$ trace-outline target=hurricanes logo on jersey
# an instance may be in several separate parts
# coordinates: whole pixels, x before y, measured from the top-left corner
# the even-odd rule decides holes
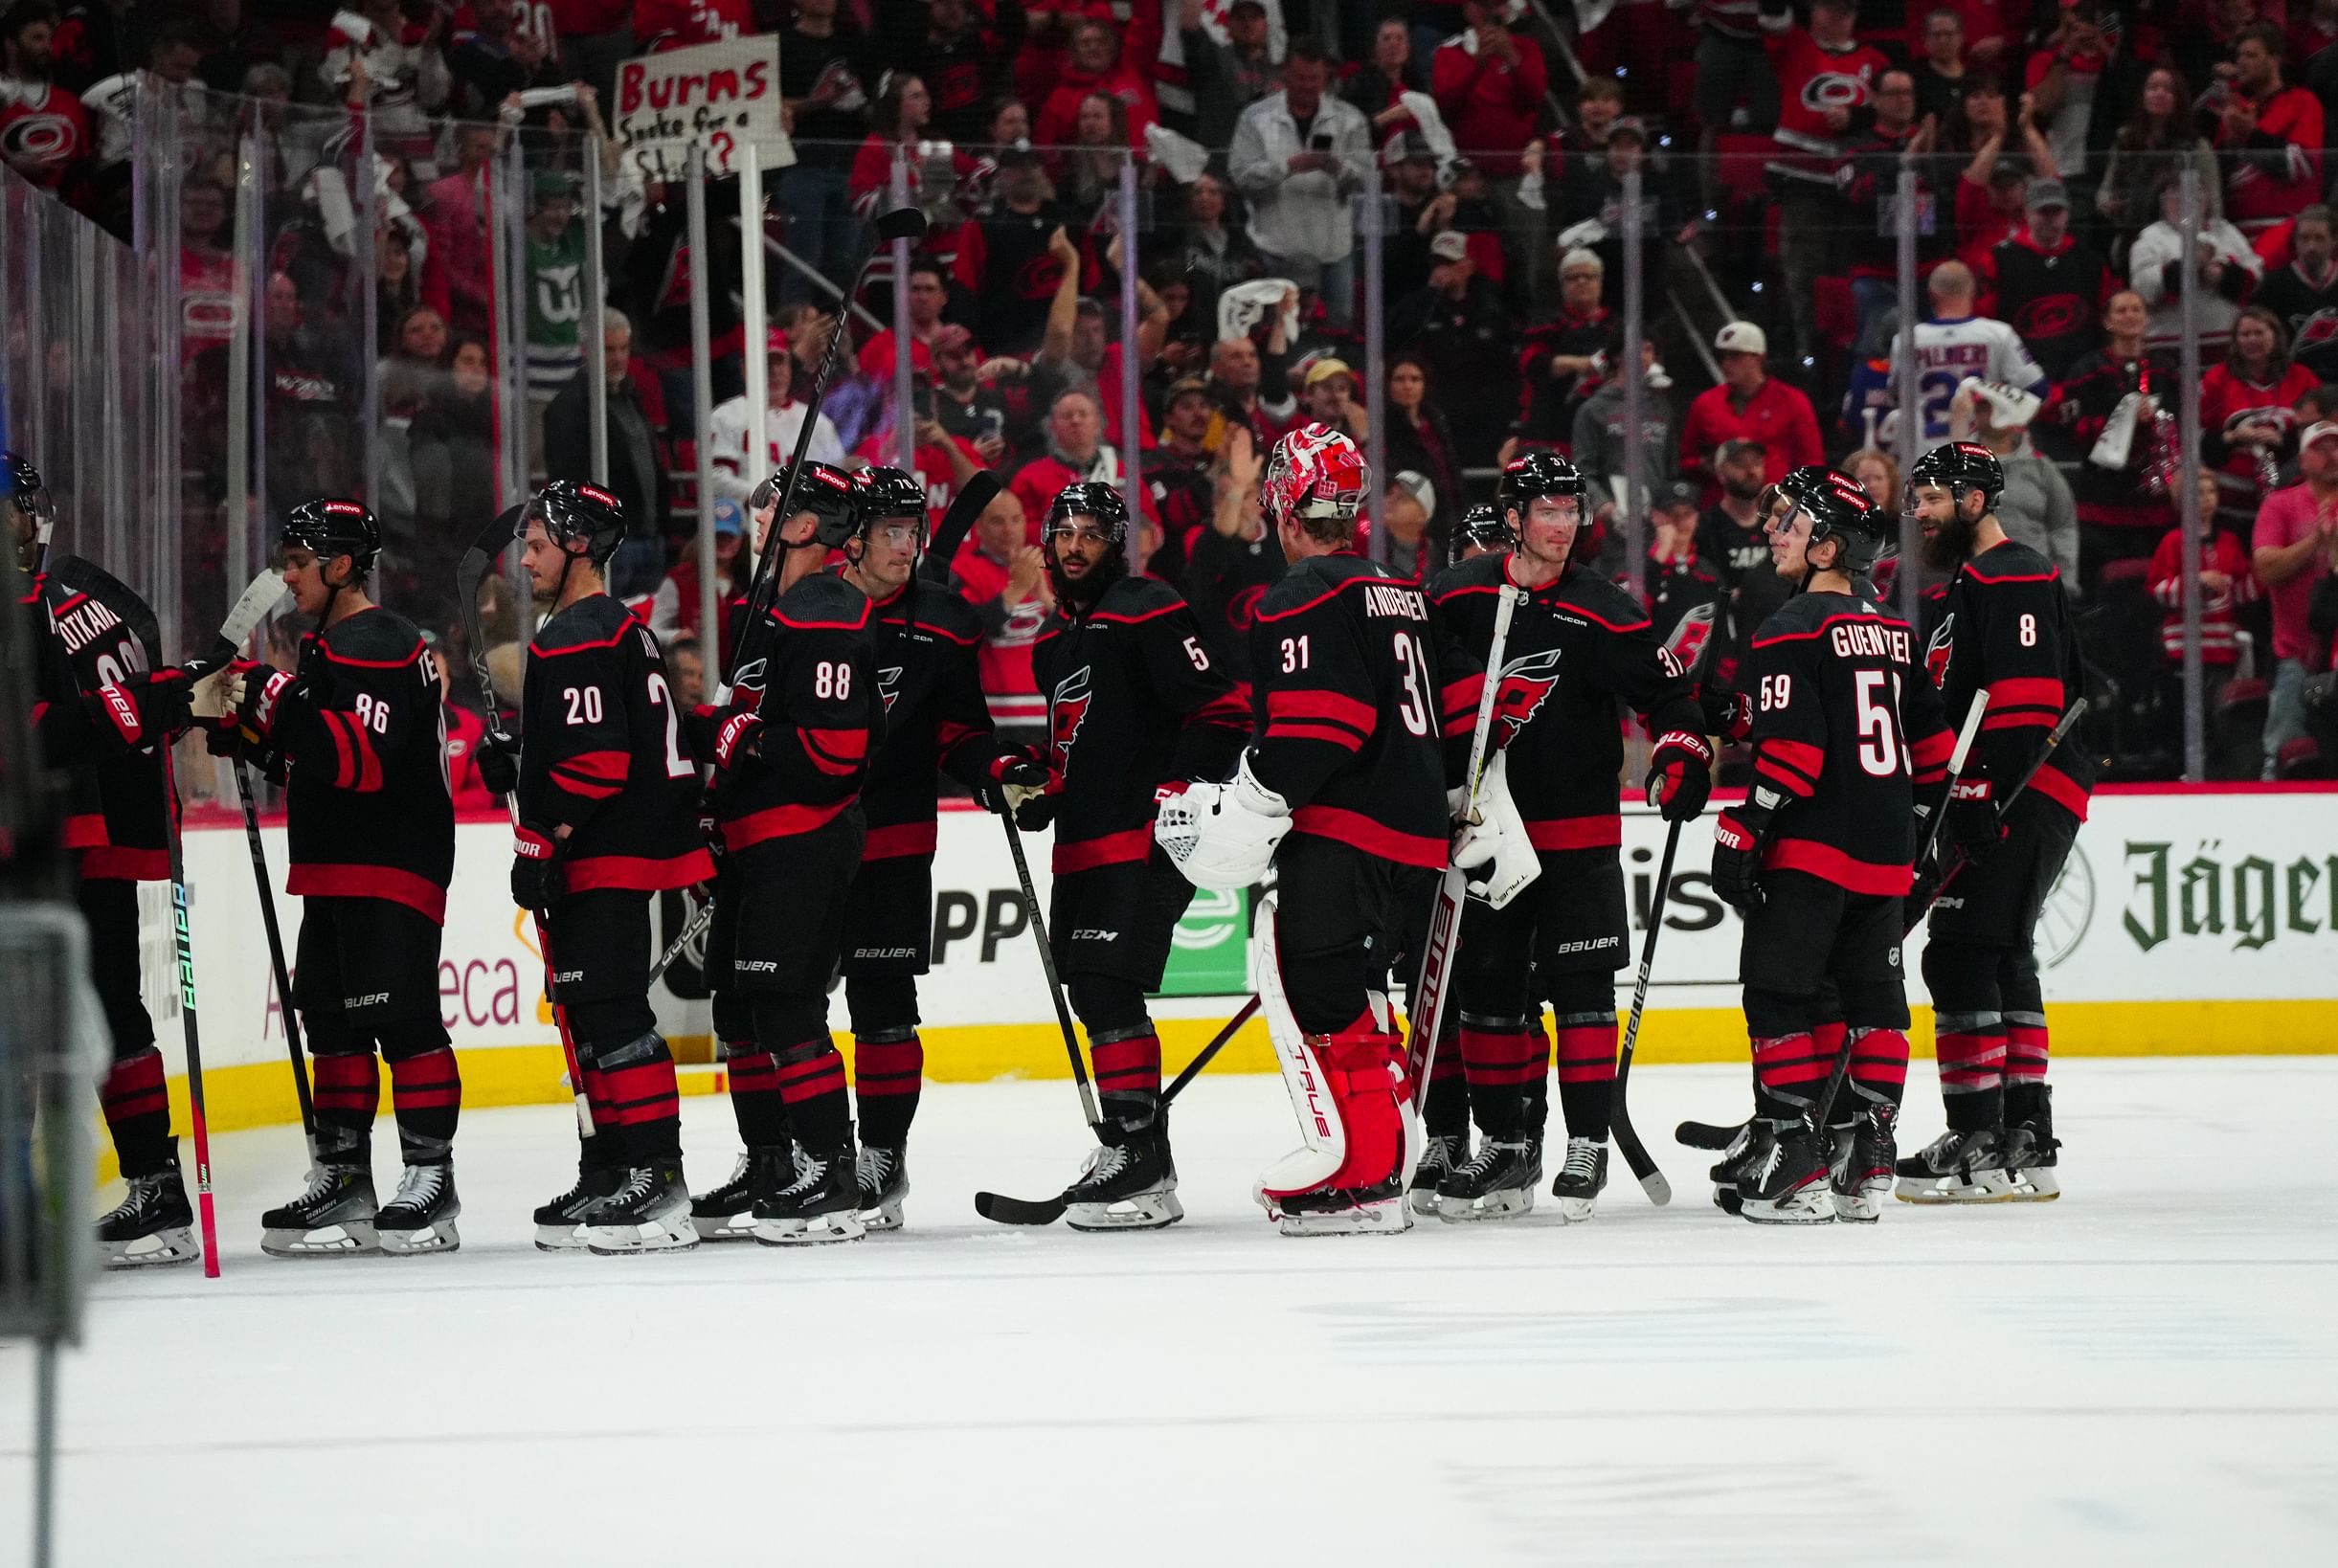
[[[1090,703],[1091,680],[1090,669],[1084,666],[1067,677],[1057,686],[1049,701],[1050,739],[1054,757],[1053,768],[1059,778],[1068,773],[1069,756]]]
[[[1505,663],[1492,714],[1495,728],[1495,745],[1507,745],[1529,724],[1555,687],[1562,650],[1555,648]]]
[[[889,714],[897,699],[904,666],[882,667],[877,671],[879,687],[886,710]]]
[[[1927,674],[1936,688],[1944,688],[1952,655],[1955,613],[1951,611],[1944,619],[1927,644],[1925,661]]]
[[[1814,74],[1804,83],[1800,96],[1803,106],[1819,113],[1837,108],[1849,110],[1864,103],[1868,91],[1867,71],[1863,68],[1859,73],[1823,72]]]

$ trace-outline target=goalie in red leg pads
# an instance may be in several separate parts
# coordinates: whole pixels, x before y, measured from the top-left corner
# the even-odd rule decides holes
[[[1048,510],[1042,549],[1058,602],[1034,649],[1034,671],[1049,704],[1048,782],[1042,789],[1009,786],[1022,828],[1054,827],[1049,934],[1070,1004],[1087,1031],[1101,1106],[1100,1145],[1085,1173],[1063,1193],[1069,1225],[1081,1229],[1156,1228],[1182,1217],[1160,1097],[1160,1050],[1144,996],[1160,985],[1175,926],[1193,891],[1153,839],[1155,795],[1199,777],[1223,778],[1238,754],[1244,734],[1242,699],[1203,647],[1199,624],[1185,601],[1165,583],[1130,574],[1125,554],[1131,519],[1120,492],[1106,483],[1066,485]]]
[[[124,1202],[98,1220],[98,1239],[105,1266],[123,1268],[191,1262],[199,1255],[169,1122],[163,1061],[142,996],[137,883],[169,877],[167,784],[161,749],[189,722],[192,690],[185,672],[161,667],[154,615],[126,586],[82,560],[45,558],[54,514],[46,485],[30,461],[0,453],[0,503],[9,526],[7,542],[30,582],[25,606],[34,652],[34,725],[44,759],[67,775],[64,844],[76,854],[77,900],[88,927],[88,974],[105,1017],[112,1057],[100,1089],[101,1106],[128,1191]]]
[[[1356,554],[1357,514],[1368,482],[1365,463],[1348,437],[1312,425],[1278,441],[1262,477],[1264,509],[1293,565],[1261,600],[1251,633],[1252,740],[1231,783],[1200,783],[1160,802],[1158,839],[1196,885],[1233,890],[1255,885],[1272,864],[1278,891],[1262,908],[1255,955],[1266,1017],[1304,1138],[1303,1146],[1265,1174],[1257,1195],[1287,1235],[1401,1231],[1410,1223],[1403,1194],[1411,1145],[1399,1046],[1383,992],[1390,941],[1408,908],[1428,902],[1449,850],[1435,662],[1426,600],[1418,586]]]
[[[517,845],[510,877],[514,903],[539,912],[553,994],[580,1070],[594,1129],[582,1150],[577,1195],[597,1194],[569,1223],[570,1198],[556,1198],[539,1218],[539,1244],[553,1250],[581,1244],[607,1254],[695,1246],[682,1171],[676,1071],[648,1000],[652,895],[706,880],[714,868],[695,827],[697,766],[681,743],[681,718],[656,639],[605,587],[603,572],[626,531],[620,504],[599,486],[560,480],[528,503],[521,519],[522,558],[538,601],[551,612],[529,644],[521,706],[523,747],[514,774],[508,757],[486,764],[491,788],[515,776]]]
[[[460,1074],[438,1004],[439,940],[454,856],[454,818],[442,755],[442,702],[436,660],[412,622],[371,602],[365,586],[381,543],[371,512],[354,501],[324,499],[295,506],[281,536],[284,576],[300,613],[315,619],[294,673],[238,661],[227,677],[228,726],[285,785],[290,892],[303,897],[293,989],[313,1063],[316,1163],[302,1196],[262,1215],[262,1249],[279,1256],[452,1250],[459,1243],[451,1152],[461,1103]],[[390,1203],[376,1205],[370,1145],[386,1061],[406,1174]]]
[[[1428,1099],[1430,1153],[1416,1186],[1441,1168],[1433,1198],[1440,1217],[1454,1221],[1501,1218],[1529,1211],[1543,1173],[1542,1142],[1554,1042],[1542,1033],[1543,1007],[1554,1013],[1557,1075],[1568,1145],[1552,1191],[1565,1220],[1588,1219],[1605,1182],[1617,1042],[1613,975],[1629,959],[1617,779],[1625,762],[1618,709],[1637,711],[1654,744],[1645,791],[1670,821],[1697,817],[1709,794],[1712,752],[1685,662],[1658,643],[1648,613],[1619,587],[1576,558],[1586,486],[1566,459],[1540,451],[1512,461],[1497,483],[1497,502],[1516,546],[1467,560],[1438,576],[1428,590],[1440,632],[1444,731],[1457,757],[1469,747],[1486,679],[1497,680],[1484,795],[1515,804],[1528,865],[1496,885],[1532,882],[1513,898],[1472,899],[1463,917],[1456,959],[1459,1043],[1467,1101],[1434,1078]],[[1503,584],[1527,591],[1511,626],[1499,672],[1486,673]],[[1481,1145],[1468,1155],[1465,1112],[1476,1121]]]
[[[1914,632],[1879,605],[1866,575],[1898,529],[1851,478],[1836,472],[1806,466],[1780,484],[1786,503],[1769,524],[1775,568],[1797,591],[1751,638],[1745,668],[1752,696],[1753,775],[1746,799],[1718,817],[1713,865],[1715,892],[1745,916],[1740,969],[1756,1082],[1757,1116],[1715,1171],[1717,1202],[1761,1223],[1874,1221],[1894,1171],[1896,1119],[1908,1062],[1907,1017],[1900,959],[1901,900],[1911,885],[1913,790],[1945,777],[1953,745],[1933,689],[1914,661]],[[1850,1051],[1847,1078],[1830,1106],[1822,1106],[1839,1048]]]

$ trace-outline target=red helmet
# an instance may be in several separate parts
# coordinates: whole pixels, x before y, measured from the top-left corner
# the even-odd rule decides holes
[[[1278,526],[1285,520],[1333,519],[1353,522],[1364,501],[1369,475],[1366,461],[1350,437],[1319,424],[1310,424],[1280,438],[1271,451],[1261,479],[1261,502],[1269,522]]]

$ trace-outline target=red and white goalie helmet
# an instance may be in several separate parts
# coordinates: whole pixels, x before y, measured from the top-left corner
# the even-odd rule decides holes
[[[1353,522],[1363,504],[1369,478],[1368,464],[1351,437],[1319,424],[1312,424],[1280,437],[1270,455],[1261,479],[1261,504],[1270,523],[1278,526],[1285,521],[1335,519]]]

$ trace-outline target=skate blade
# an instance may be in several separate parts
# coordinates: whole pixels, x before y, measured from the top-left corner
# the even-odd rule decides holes
[[[1740,1211],[1740,1218],[1758,1224],[1801,1225],[1831,1223],[1836,1219],[1832,1193],[1821,1184],[1815,1192],[1806,1187],[1777,1199],[1745,1198]]]
[[[548,1252],[584,1251],[587,1244],[581,1224],[570,1223],[566,1224],[540,1224],[536,1226],[534,1243],[537,1249]]]
[[[855,1217],[866,1232],[896,1231],[904,1227],[903,1201],[904,1194],[858,1211]]]
[[[796,1246],[826,1244],[858,1241],[866,1234],[866,1228],[852,1211],[840,1211],[831,1214],[798,1219],[757,1221],[753,1233],[757,1243],[776,1246]]]
[[[1412,1228],[1412,1216],[1406,1204],[1395,1198],[1331,1212],[1283,1213],[1277,1225],[1281,1235],[1297,1238],[1350,1235],[1397,1235]]]
[[[595,1256],[609,1257],[688,1250],[698,1245],[700,1239],[686,1221],[666,1221],[639,1225],[583,1227],[584,1248]]]
[[[1439,1197],[1437,1212],[1439,1218],[1449,1223],[1460,1223],[1514,1218],[1531,1212],[1535,1202],[1535,1190],[1530,1186],[1515,1190],[1490,1194],[1480,1198]]]
[[[1900,1200],[1922,1205],[1970,1204],[2001,1203],[2015,1200],[2016,1194],[2001,1172],[1972,1183],[1952,1182],[1943,1178],[1899,1178],[1894,1193]]]
[[[1413,1189],[1407,1196],[1408,1206],[1415,1215],[1425,1218],[1440,1216],[1440,1198],[1433,1186]],[[1260,1200],[1263,1206],[1270,1206],[1262,1197]]]
[[[689,1223],[699,1241],[717,1243],[753,1240],[755,1235],[755,1225],[750,1211],[729,1216],[691,1216]]]
[[[169,1227],[147,1236],[124,1242],[100,1242],[101,1266],[109,1270],[124,1270],[173,1266],[198,1261],[200,1253],[193,1241],[191,1227]]]
[[[1182,1220],[1184,1212],[1173,1190],[1136,1195],[1109,1204],[1076,1203],[1068,1206],[1065,1219],[1071,1229],[1094,1232],[1163,1228]]]
[[[2053,1201],[2061,1196],[2056,1173],[2052,1168],[2033,1167],[2012,1175],[2011,1200],[2024,1202]]]
[[[451,1252],[460,1249],[459,1231],[451,1216],[441,1221],[411,1230],[376,1229],[376,1235],[383,1255],[407,1256],[437,1252]]]
[[[381,1250],[373,1222],[370,1221],[351,1221],[309,1230],[263,1229],[261,1250],[271,1256],[291,1259],[341,1256],[378,1255]]]
[[[1593,1218],[1596,1211],[1597,1198],[1555,1198],[1557,1212],[1562,1222],[1570,1224],[1585,1222]]]

